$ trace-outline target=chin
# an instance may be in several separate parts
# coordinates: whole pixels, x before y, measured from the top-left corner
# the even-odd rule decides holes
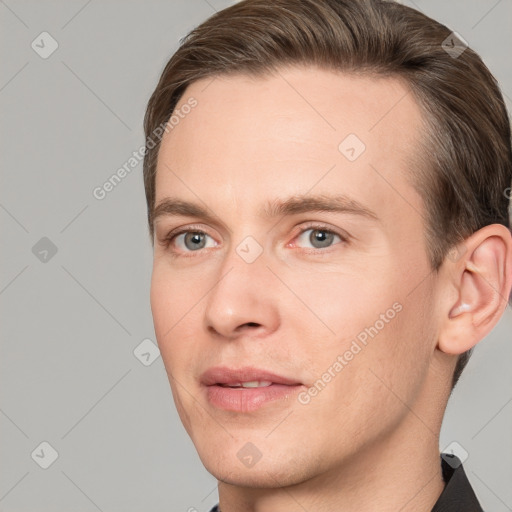
[[[243,456],[239,457],[236,450],[215,451],[210,447],[202,453],[198,450],[200,458],[206,470],[219,481],[239,487],[256,488],[278,488],[298,484],[314,476],[312,460],[299,460],[276,450],[272,450],[273,457],[265,457],[264,453],[259,460],[251,466],[246,466],[241,460]]]
[[[295,475],[288,467],[281,464],[279,468],[266,465],[262,464],[259,468],[254,467],[250,469],[230,466],[223,466],[216,464],[209,466],[205,466],[206,470],[219,481],[234,486],[248,488],[281,488],[301,483],[303,480],[299,475]]]

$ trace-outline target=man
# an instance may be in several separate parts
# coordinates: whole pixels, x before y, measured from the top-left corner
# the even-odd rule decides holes
[[[509,122],[500,89],[480,58],[447,28],[406,6],[377,0],[247,0],[219,12],[189,34],[165,68],[148,106],[144,125],[148,142],[144,171],[150,233],[154,248],[151,302],[156,335],[179,415],[206,469],[219,480],[219,509],[223,512],[253,511],[481,511],[458,458],[439,454],[439,434],[446,403],[473,347],[491,331],[505,310],[512,286],[512,239],[507,209],[512,171]]]

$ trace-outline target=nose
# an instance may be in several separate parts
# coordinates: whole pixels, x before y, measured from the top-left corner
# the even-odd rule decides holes
[[[279,327],[280,319],[278,304],[276,276],[267,268],[267,259],[264,252],[253,262],[244,261],[234,247],[226,257],[219,269],[218,278],[216,283],[208,295],[205,311],[206,328],[213,335],[229,340],[233,340],[241,336],[263,337],[273,332]]]

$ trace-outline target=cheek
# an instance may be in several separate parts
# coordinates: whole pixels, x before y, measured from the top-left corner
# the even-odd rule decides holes
[[[206,277],[205,272],[186,272],[181,269],[172,268],[168,261],[163,258],[154,262],[150,293],[150,300],[156,337],[166,370],[181,380],[191,367],[191,363],[197,364],[204,356],[204,347],[201,340],[205,338],[202,329],[204,322],[204,298],[213,285]],[[187,373],[186,379],[191,378]]]
[[[334,340],[341,338],[346,339],[355,336],[363,329],[372,325],[389,309],[400,299],[400,294],[389,285],[388,281],[389,271],[372,272],[362,269],[347,266],[347,271],[325,267],[318,270],[311,270],[302,272],[294,269],[289,271],[289,276],[284,276],[284,281],[292,284],[294,294],[301,302],[296,302],[296,316],[299,321],[317,325],[318,334]],[[298,314],[298,308],[304,309],[304,314]],[[391,310],[390,317],[395,312]]]
[[[380,388],[383,384],[367,370],[373,369],[374,373],[384,380],[407,392],[407,379],[415,381],[420,379],[431,352],[432,338],[429,334],[429,313],[432,309],[431,283],[426,280],[411,293],[411,279],[407,279],[407,269],[394,264],[385,268],[376,261],[369,271],[334,272],[330,270],[305,273],[295,272],[284,280],[293,283],[294,291],[307,307],[295,304],[295,308],[289,307],[288,313],[299,325],[298,330],[304,334],[301,338],[303,355],[307,355],[311,378],[317,379],[336,363],[340,355],[343,372],[347,366],[357,370],[358,380],[362,374],[372,389],[372,383]],[[341,376],[340,365],[336,365],[339,371],[330,370]],[[309,337],[317,340],[313,344],[306,333],[310,333]]]
[[[154,327],[158,345],[170,385],[176,409],[186,430],[190,433],[191,423],[189,413],[194,406],[189,394],[183,392],[183,386],[192,391],[192,387],[183,374],[189,366],[188,361],[195,356],[190,352],[196,349],[191,338],[193,333],[187,333],[185,328],[189,317],[194,311],[192,307],[188,302],[190,295],[184,287],[187,283],[181,282],[177,273],[170,271],[165,264],[155,262],[151,281],[150,298]]]
[[[186,320],[187,312],[191,312],[195,303],[200,299],[201,291],[199,288],[201,284],[201,280],[173,269],[167,260],[161,257],[154,261],[151,281],[150,300],[154,323],[157,334],[161,333],[165,333],[172,329],[171,334],[180,327],[181,320]]]
[[[191,309],[187,303],[187,299],[190,295],[187,290],[183,289],[184,283],[180,282],[179,277],[164,264],[160,262],[155,262],[153,268],[150,293],[150,301],[156,338],[166,367],[167,368],[170,361],[175,361],[175,355],[179,357],[180,351],[176,351],[177,354],[172,353],[177,341],[181,339],[179,335],[180,331],[186,320],[186,312]]]
[[[150,302],[156,336],[159,344],[160,345],[163,340],[165,333],[169,330],[173,323],[174,301],[175,295],[168,285],[169,281],[160,273],[153,271],[150,293]]]

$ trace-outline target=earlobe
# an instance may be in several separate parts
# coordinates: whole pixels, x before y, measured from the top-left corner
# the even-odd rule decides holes
[[[438,340],[437,348],[443,352],[455,355],[463,353],[470,349],[486,336],[497,323],[506,307],[512,286],[512,237],[510,232],[505,226],[495,224],[486,226],[475,233],[465,241],[465,252],[458,262],[447,262],[447,271],[445,275],[447,295],[451,297],[447,302],[446,312]]]

